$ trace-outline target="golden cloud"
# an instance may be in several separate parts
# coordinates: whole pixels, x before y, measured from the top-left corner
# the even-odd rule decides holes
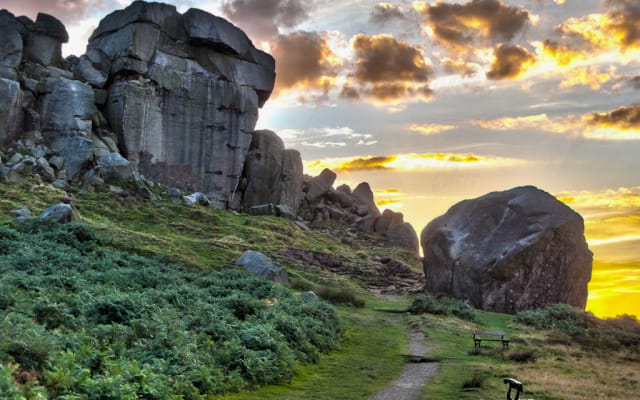
[[[601,113],[596,112],[581,116],[571,114],[560,117],[551,118],[546,114],[539,114],[521,117],[506,117],[489,120],[474,120],[469,122],[475,125],[487,129],[501,131],[534,130],[555,133],[580,135],[586,139],[615,141],[620,140],[640,140],[640,105],[631,105],[633,106],[620,107],[612,111]]]
[[[464,77],[469,77],[475,75],[478,71],[478,66],[474,63],[469,62],[462,60],[454,60],[446,57],[442,59],[441,64],[443,68],[445,73],[450,75],[455,74],[460,75]]]
[[[419,134],[428,135],[437,134],[446,131],[451,130],[456,128],[456,125],[436,124],[412,124],[409,128],[411,131],[421,133]]]
[[[501,44],[494,50],[494,58],[489,72],[487,72],[487,78],[494,80],[517,79],[536,63],[536,56],[526,49],[517,45],[514,46]]]
[[[325,167],[336,172],[347,172],[368,170],[395,171],[432,170],[458,168],[485,168],[511,166],[523,164],[522,160],[489,156],[482,156],[471,154],[443,153],[425,153],[421,154],[410,153],[386,156],[373,156],[350,158],[332,158],[305,162],[305,172],[312,175],[318,175]]]
[[[556,27],[556,31],[569,38],[578,38],[597,49],[616,49],[624,52],[630,49],[640,49],[640,29],[637,24],[640,17],[640,9],[637,5],[636,0],[609,0],[605,3],[610,7],[607,13],[590,14],[581,18],[571,18]]]

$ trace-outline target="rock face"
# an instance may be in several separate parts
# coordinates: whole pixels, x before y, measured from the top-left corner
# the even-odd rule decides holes
[[[201,191],[217,206],[226,207],[239,184],[260,107],[267,101],[273,88],[275,77],[275,61],[271,56],[255,48],[245,33],[226,20],[194,8],[181,15],[173,5],[135,1],[125,9],[114,12],[103,19],[89,40],[86,54],[62,59],[61,45],[69,39],[64,25],[53,16],[39,13],[35,22],[0,9],[0,137],[0,146],[11,146],[21,140],[41,140],[55,155],[64,158],[64,179],[80,181],[86,171],[99,166],[102,173],[125,179],[141,177],[189,192]]]
[[[490,193],[476,199],[460,202],[426,226],[421,235],[421,240],[424,252],[424,268],[427,291],[438,292],[469,301],[474,307],[492,311],[512,313],[556,303],[565,303],[584,308],[587,298],[587,285],[591,277],[592,255],[586,244],[582,217],[549,194],[534,187],[529,186],[515,188],[507,191]]]
[[[239,183],[260,106],[266,101],[273,88],[275,63],[272,57],[256,49],[242,31],[223,19],[193,8],[181,16],[173,6],[157,3],[134,2],[124,10],[114,12],[102,20],[90,39],[87,54],[77,75],[90,77],[98,87],[103,83],[102,75],[108,75],[106,116],[110,127],[118,135],[123,155],[147,178],[189,191],[200,190],[217,205],[226,207]]]

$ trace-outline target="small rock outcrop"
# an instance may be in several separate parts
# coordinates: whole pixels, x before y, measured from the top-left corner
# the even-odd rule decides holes
[[[262,253],[254,251],[245,251],[236,261],[236,265],[244,267],[249,272],[262,277],[264,279],[287,286],[289,282],[286,269],[275,265],[267,256]]]
[[[591,277],[592,255],[584,238],[584,225],[582,217],[549,194],[529,185],[501,192],[494,192],[472,200],[465,200],[453,206],[442,216],[435,219],[424,228],[421,237],[424,254],[424,267],[426,290],[468,300],[473,307],[499,312],[512,313],[556,303],[566,303],[584,309],[587,298],[587,285]]]

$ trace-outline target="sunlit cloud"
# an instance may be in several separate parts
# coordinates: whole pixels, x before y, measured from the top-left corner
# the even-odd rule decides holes
[[[225,16],[234,22],[250,36],[253,40],[269,40],[279,34],[281,29],[290,29],[300,24],[309,18],[311,10],[315,6],[314,1],[290,0],[225,0],[222,5],[222,10]]]
[[[580,136],[586,139],[614,141],[629,140],[640,140],[640,105],[631,105],[633,106],[620,107],[611,111],[600,113],[596,112],[583,115],[570,114],[551,118],[546,113],[520,117],[506,117],[488,120],[477,120],[469,121],[474,125],[490,130],[503,131],[533,130],[537,131]]]
[[[489,156],[483,156],[471,154],[443,153],[427,153],[421,154],[409,153],[396,155],[382,156],[350,157],[340,158],[330,158],[305,162],[305,170],[312,175],[320,173],[323,169],[327,168],[337,172],[347,172],[373,170],[384,171],[425,171],[443,169],[476,168],[496,168],[520,165],[527,163],[522,160]]]
[[[592,66],[586,66],[588,67],[575,68],[566,73],[559,87],[565,89],[577,86],[587,86],[594,90],[600,90],[602,85],[615,79],[621,79],[620,75],[616,74],[616,70],[614,66],[611,65],[608,72],[600,71],[598,67]]]
[[[462,4],[455,4],[443,2],[438,2],[431,4],[424,2],[418,2],[414,3],[415,10],[424,17],[424,30],[426,34],[450,52],[457,54],[466,53],[474,46],[491,46],[511,41],[526,25],[530,19],[530,15],[528,11],[519,7],[509,5],[499,0],[472,0]]]
[[[413,124],[408,128],[412,131],[425,135],[432,135],[451,130],[456,128],[456,125],[440,124]]]
[[[340,127],[325,127],[304,129],[285,129],[278,131],[278,135],[282,138],[288,148],[302,148],[306,147],[319,149],[330,148],[353,147],[365,147],[375,145],[377,141],[372,134],[358,132],[349,127],[344,126]]]
[[[445,57],[441,60],[441,64],[445,73],[448,74],[455,74],[459,75],[463,77],[470,77],[476,74],[480,67],[478,64],[461,60],[456,60]]]
[[[536,56],[522,46],[514,45],[507,45],[501,44],[495,49],[494,56],[490,69],[487,73],[487,78],[494,80],[516,79],[522,75],[532,66],[536,63]]]
[[[398,189],[383,189],[381,190],[374,190],[374,197],[376,201],[377,206],[382,209],[386,208],[394,210],[400,210],[404,205],[403,201],[409,196],[402,191]]]

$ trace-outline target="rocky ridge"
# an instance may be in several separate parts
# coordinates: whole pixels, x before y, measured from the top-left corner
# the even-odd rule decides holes
[[[418,252],[417,234],[400,213],[378,211],[369,184],[363,183],[353,190],[344,185],[334,189],[335,173],[326,169],[317,178],[304,175],[300,152],[285,148],[282,140],[272,131],[254,131],[259,108],[269,99],[275,80],[275,61],[271,56],[255,48],[245,33],[224,19],[194,8],[180,15],[170,4],[137,2],[104,18],[91,36],[84,55],[62,58],[61,47],[68,39],[66,28],[55,17],[42,13],[33,21],[26,17],[17,17],[5,10],[0,11],[0,31],[6,39],[0,46],[0,174],[6,182],[20,182],[29,174],[66,191],[77,185],[83,191],[104,188],[116,192],[120,201],[134,195],[151,200],[159,191],[151,189],[158,184],[167,196],[190,205],[208,205],[256,214],[278,215],[295,220],[302,229],[319,228],[338,223],[350,230],[383,235],[389,243],[398,244]],[[119,188],[125,182],[131,182],[137,187],[132,194]]]

